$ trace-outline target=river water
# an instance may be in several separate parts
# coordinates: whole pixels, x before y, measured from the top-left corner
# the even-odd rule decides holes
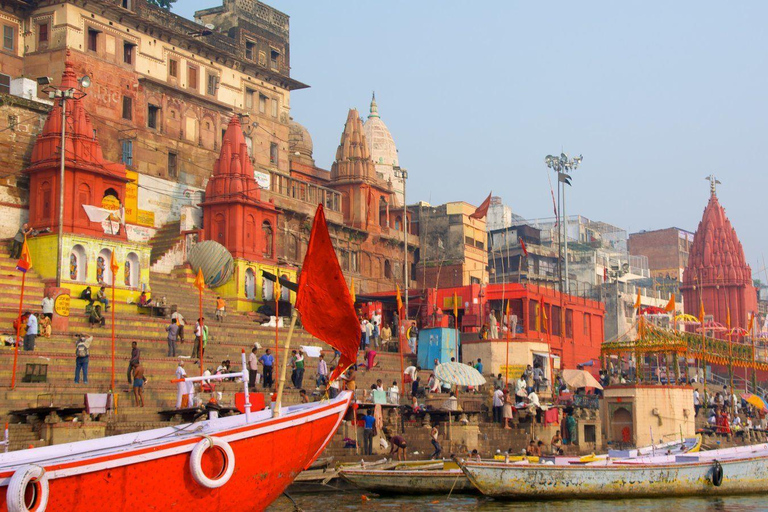
[[[466,496],[454,496],[384,497],[379,497],[371,493],[347,492],[346,493],[298,494],[291,497],[304,512],[375,511],[410,512],[480,511],[485,512],[510,511],[559,512],[609,512],[630,511],[653,512],[748,512],[768,511],[768,495],[726,497],[622,500],[583,500],[540,502],[520,502],[498,501],[482,497]],[[295,510],[292,503],[286,497],[280,497],[267,511],[272,512],[289,512]]]

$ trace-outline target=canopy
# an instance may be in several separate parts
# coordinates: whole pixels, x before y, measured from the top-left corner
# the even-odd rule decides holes
[[[693,315],[687,314],[680,314],[675,317],[675,321],[678,322],[682,321],[688,325],[700,325],[699,319]]]
[[[588,372],[583,370],[577,370],[567,369],[562,371],[561,376],[567,385],[574,388],[590,387],[592,388],[603,389],[602,385]]]
[[[474,368],[468,365],[456,362],[447,362],[437,366],[434,371],[435,375],[438,379],[451,385],[464,386],[479,386],[486,383],[486,379]]]
[[[759,396],[748,393],[741,394],[741,398],[748,402],[748,403],[765,412],[768,412],[768,406],[766,406],[766,402]]]
[[[704,324],[703,329],[705,331],[712,331],[723,332],[729,330],[725,326],[718,322],[713,321],[709,321]],[[695,330],[698,332],[702,332],[702,326]]]

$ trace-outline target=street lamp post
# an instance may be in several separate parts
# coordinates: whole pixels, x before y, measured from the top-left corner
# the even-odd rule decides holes
[[[403,213],[404,265],[404,283],[405,305],[405,317],[408,318],[408,313],[409,297],[408,293],[409,283],[408,258],[408,217],[406,197],[406,181],[408,177],[408,171],[405,169],[398,166],[393,167],[395,176],[403,180]]]
[[[50,77],[42,77],[37,80],[39,85],[46,85],[42,92],[46,92],[51,100],[59,99],[62,119],[61,123],[60,162],[59,185],[58,233],[57,251],[56,286],[60,288],[62,276],[61,273],[63,254],[63,232],[64,210],[64,194],[66,137],[66,100],[81,99],[86,96],[86,92],[72,88],[63,88],[60,86],[52,86]],[[86,75],[77,80],[83,90],[91,86],[91,81],[90,76]]]
[[[564,285],[565,293],[569,293],[568,259],[567,252],[568,243],[567,238],[567,220],[565,211],[566,207],[565,192],[565,185],[571,185],[571,177],[568,173],[577,169],[583,159],[581,155],[570,159],[567,154],[561,152],[560,156],[549,155],[545,157],[545,163],[547,167],[555,171],[558,176],[558,209],[560,209],[559,201],[561,186],[562,188],[562,212],[558,211],[558,215],[562,218],[561,226],[558,229],[558,268],[560,272],[560,283],[561,293],[563,290],[562,263],[564,260],[565,266],[565,274]],[[561,247],[561,228],[563,242]]]

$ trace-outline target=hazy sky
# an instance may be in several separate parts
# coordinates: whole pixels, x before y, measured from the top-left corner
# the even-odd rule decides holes
[[[585,156],[568,196],[568,212],[618,225],[631,232],[675,226],[695,231],[710,193],[704,177],[714,172],[723,183],[717,193],[738,233],[756,277],[763,266],[766,175],[765,142],[768,131],[768,71],[766,67],[768,2],[679,1],[673,2],[370,1],[267,1],[291,17],[291,75],[312,87],[292,94],[292,116],[311,131],[317,165],[329,170],[350,106],[367,116],[371,92],[375,89],[380,113],[398,145],[401,166],[409,169],[408,203],[424,200],[437,204],[460,199],[478,205],[491,191],[527,219],[553,215],[544,156],[562,151]],[[180,0],[174,11],[190,18],[195,9],[216,5],[216,0]]]

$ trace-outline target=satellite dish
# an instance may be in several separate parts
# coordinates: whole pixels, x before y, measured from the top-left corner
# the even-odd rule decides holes
[[[208,23],[203,26],[207,29],[212,30],[216,27],[212,24]]]

